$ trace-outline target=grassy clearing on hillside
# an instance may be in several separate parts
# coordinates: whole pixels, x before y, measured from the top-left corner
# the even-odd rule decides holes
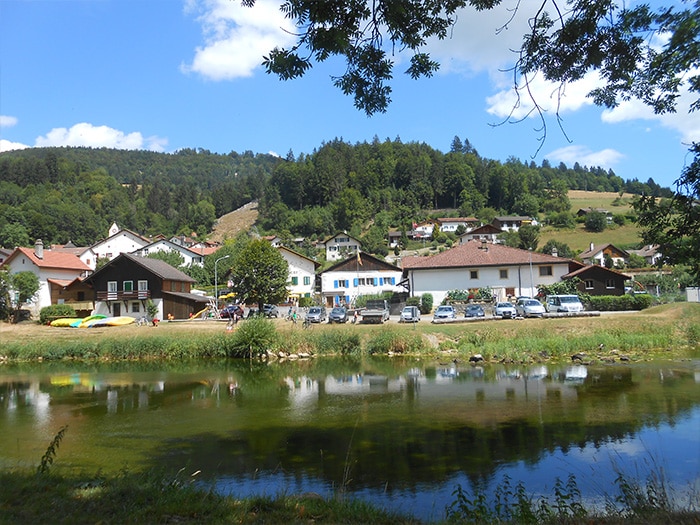
[[[635,196],[633,194],[625,193],[620,197],[619,193],[611,192],[596,192],[577,190],[569,190],[568,195],[571,205],[571,209],[573,213],[577,212],[579,208],[604,208],[614,214],[621,214],[632,210],[631,203]]]
[[[575,229],[571,230],[563,229],[556,229],[549,227],[542,228],[539,238],[539,247],[544,246],[548,241],[553,239],[566,244],[577,253],[589,249],[590,242],[597,246],[604,244],[610,243],[623,248],[631,246],[637,246],[642,242],[640,236],[640,229],[634,224],[630,223],[623,226],[612,225],[602,232],[596,233],[586,231],[583,224],[577,224]]]

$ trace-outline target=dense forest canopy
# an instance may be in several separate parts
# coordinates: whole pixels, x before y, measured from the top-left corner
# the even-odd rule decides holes
[[[566,192],[570,189],[632,193],[668,197],[674,193],[652,181],[624,180],[611,171],[596,167],[537,164],[512,158],[504,162],[482,158],[467,139],[455,138],[446,154],[424,143],[403,143],[400,139],[350,144],[339,138],[323,144],[311,154],[296,157],[290,152],[285,159],[251,152],[218,154],[203,150],[186,149],[170,154],[141,151],[81,148],[36,148],[0,154],[0,246],[31,245],[37,237],[48,243],[91,244],[104,237],[112,222],[144,235],[196,233],[206,238],[217,218],[252,200],[260,201],[260,229],[319,239],[343,229],[381,237],[388,227],[405,228],[432,209],[452,209],[455,215],[485,217],[494,214],[546,215],[570,210]]]

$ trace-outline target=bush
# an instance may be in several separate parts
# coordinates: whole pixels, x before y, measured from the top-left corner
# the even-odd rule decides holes
[[[359,333],[343,330],[332,331],[324,331],[314,338],[316,342],[316,347],[319,353],[330,354],[338,354],[347,355],[359,353],[361,349],[361,343]]]
[[[621,296],[590,296],[587,301],[587,309],[598,311],[619,311],[642,310],[653,305],[653,296],[646,294],[626,294]]]
[[[421,302],[421,298],[417,296],[408,297],[405,303],[406,306],[420,306]]]
[[[432,294],[426,293],[421,296],[420,301],[420,310],[422,314],[428,314],[432,311],[433,307],[433,302],[434,300]]]
[[[53,305],[42,308],[40,312],[40,324],[47,324],[56,318],[65,317],[75,317],[76,315],[75,309],[71,306],[67,304],[56,304],[58,305]]]
[[[398,354],[416,352],[423,348],[422,340],[420,335],[415,333],[398,332],[388,330],[380,333],[375,337],[372,337],[367,343],[367,352],[370,354],[384,354],[393,353]]]
[[[252,357],[273,349],[278,344],[278,334],[272,322],[262,317],[254,317],[239,324],[239,328],[233,333],[232,341],[230,346],[229,357]]]

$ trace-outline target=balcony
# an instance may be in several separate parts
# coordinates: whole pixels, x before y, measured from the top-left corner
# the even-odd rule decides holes
[[[116,292],[106,291],[97,291],[97,301],[118,301],[141,300],[146,300],[151,298],[151,290],[138,290],[136,291],[120,291]]]

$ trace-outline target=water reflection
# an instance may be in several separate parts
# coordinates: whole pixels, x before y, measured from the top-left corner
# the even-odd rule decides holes
[[[57,457],[57,464],[84,470],[114,470],[158,466],[178,470],[188,464],[223,490],[242,494],[313,490],[324,493],[343,487],[362,497],[429,517],[439,517],[457,482],[467,487],[488,487],[506,473],[532,490],[549,490],[555,478],[574,473],[586,487],[611,484],[616,475],[610,461],[614,456],[617,468],[630,468],[645,455],[659,459],[674,484],[699,483],[700,458],[700,362],[595,367],[538,365],[524,367],[478,366],[394,360],[350,361],[321,360],[312,362],[265,365],[238,362],[174,365],[112,365],[67,369],[62,366],[3,366],[0,378],[0,465],[36,464],[56,431],[66,423],[69,429]]]

